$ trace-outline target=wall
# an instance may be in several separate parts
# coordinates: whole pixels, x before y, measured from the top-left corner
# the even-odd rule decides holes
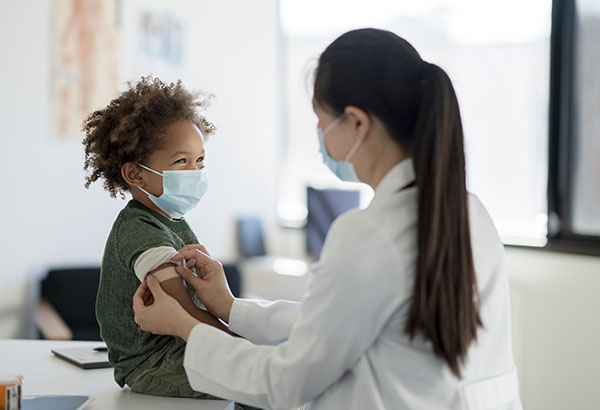
[[[124,204],[122,200],[109,198],[100,185],[84,190],[83,148],[79,140],[59,140],[50,135],[50,114],[52,15],[52,1],[0,1],[0,77],[3,83],[0,93],[0,212],[3,216],[0,240],[0,338],[26,337],[28,284],[51,266],[99,264],[105,241],[115,217]],[[205,89],[218,96],[206,115],[219,129],[207,146],[210,186],[208,195],[188,219],[202,241],[217,257],[227,260],[235,257],[234,218],[241,213],[257,214],[264,219],[268,230],[274,223],[277,155],[280,140],[278,90],[278,12],[276,0],[256,0],[251,2],[174,0],[169,2],[122,0],[121,31],[121,83],[148,73],[129,58],[136,41],[130,36],[138,22],[133,19],[134,12],[143,7],[164,7],[189,17],[188,33],[190,37],[191,59],[186,69],[166,74],[180,76],[188,87]],[[155,70],[152,74],[161,75],[161,70]]]
[[[519,373],[521,392],[525,410],[573,410],[599,409],[600,391],[597,386],[600,379],[600,327],[599,323],[600,313],[600,258],[507,248],[507,264],[511,286],[514,354]]]
[[[0,338],[25,336],[27,284],[51,265],[99,264],[105,240],[113,221],[124,202],[110,198],[98,185],[87,191],[83,188],[83,154],[80,142],[55,140],[49,135],[50,89],[51,1],[33,0],[28,2],[0,1],[0,77],[3,83],[0,93],[0,211],[3,216],[0,240]],[[267,221],[267,231],[272,231],[274,211],[269,204],[275,204],[279,121],[277,54],[277,8],[275,0],[257,0],[250,2],[169,1],[170,7],[181,7],[199,19],[190,29],[198,50],[197,58],[182,76],[187,85],[213,91],[218,97],[207,116],[219,126],[219,133],[209,143],[210,193],[189,219],[202,240],[217,257],[234,258],[233,218],[239,213],[257,213]],[[597,320],[600,316],[600,258],[555,254],[510,248],[507,253],[513,301],[514,347],[525,408],[529,410],[595,409],[600,401],[598,390],[600,331]],[[142,75],[128,57],[134,40],[130,38],[123,43],[122,80]],[[126,19],[141,5],[142,1],[123,1],[123,31],[132,30]]]

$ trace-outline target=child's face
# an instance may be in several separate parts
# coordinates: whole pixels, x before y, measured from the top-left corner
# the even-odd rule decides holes
[[[202,169],[205,167],[204,163],[205,153],[203,136],[197,126],[188,120],[180,120],[168,126],[162,137],[165,141],[163,147],[159,150],[151,154],[144,165],[152,169],[161,173],[165,170],[193,170]],[[141,176],[146,184],[146,189],[151,195],[160,196],[163,192],[163,186],[162,177],[149,171],[142,169]]]

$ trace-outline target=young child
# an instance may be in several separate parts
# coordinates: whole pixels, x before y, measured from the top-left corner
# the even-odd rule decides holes
[[[191,288],[187,288],[175,271],[171,258],[184,246],[200,243],[183,216],[194,207],[206,192],[207,184],[204,161],[205,157],[205,140],[216,128],[197,112],[208,104],[202,93],[188,92],[180,82],[168,84],[148,77],[130,86],[106,107],[91,114],[83,123],[85,152],[86,188],[93,182],[103,179],[105,189],[114,197],[129,192],[133,198],[120,213],[115,221],[105,247],[96,304],[96,312],[102,336],[108,347],[109,359],[114,368],[115,381],[122,387],[126,384],[135,391],[154,395],[205,398],[214,398],[209,395],[192,391],[183,366],[185,342],[177,337],[150,334],[140,329],[134,321],[132,298],[141,281],[149,274],[155,274],[165,291],[177,299],[188,312],[200,320],[226,331],[226,327],[217,319],[201,308],[201,303]]]

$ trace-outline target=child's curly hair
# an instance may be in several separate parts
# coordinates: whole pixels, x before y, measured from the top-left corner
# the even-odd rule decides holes
[[[198,91],[190,92],[183,87],[181,80],[167,85],[159,79],[145,76],[137,83],[129,82],[127,90],[123,92],[106,107],[89,115],[82,124],[82,130],[86,133],[83,142],[85,149],[85,158],[84,169],[87,173],[85,187],[89,188],[90,184],[101,178],[104,178],[104,188],[115,198],[118,192],[122,197],[129,187],[121,175],[121,166],[127,162],[136,162],[143,163],[152,153],[161,148],[163,142],[160,136],[171,123],[181,120],[190,120],[199,128],[205,138],[214,133],[215,126],[198,113],[198,109],[204,109],[208,104],[212,96]]]

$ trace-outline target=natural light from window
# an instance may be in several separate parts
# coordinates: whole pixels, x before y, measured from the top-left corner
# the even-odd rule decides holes
[[[375,27],[390,30],[405,38],[415,46],[425,60],[438,64],[448,72],[455,86],[462,112],[466,144],[468,186],[470,191],[479,196],[491,215],[505,243],[542,246],[546,243],[549,70],[549,54],[551,11],[551,0],[519,0],[487,1],[465,0],[434,0],[414,2],[339,0],[309,0],[303,1],[281,0],[282,62],[284,73],[284,86],[285,157],[279,193],[279,214],[283,220],[305,215],[305,188],[307,184],[320,187],[350,187],[339,182],[321,162],[316,133],[316,119],[311,109],[312,75],[319,53],[342,32],[361,27]],[[372,196],[370,189],[362,186],[362,203],[366,205]]]

